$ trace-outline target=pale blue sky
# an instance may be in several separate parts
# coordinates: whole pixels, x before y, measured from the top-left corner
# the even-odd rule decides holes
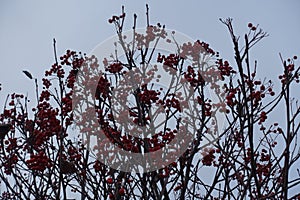
[[[114,27],[106,22],[112,14],[120,14],[121,5],[126,5],[128,28],[132,26],[132,16],[135,11],[139,17],[138,26],[144,26],[145,19],[144,15],[146,1],[72,1],[36,1],[32,0],[22,1],[0,1],[0,64],[1,68],[0,79],[2,86],[1,99],[9,92],[27,92],[31,93],[33,84],[22,74],[22,70],[27,69],[35,76],[40,78],[53,62],[52,38],[56,37],[59,56],[68,48],[88,53],[98,44],[114,33]],[[280,71],[280,62],[278,54],[280,52],[285,56],[292,56],[299,53],[300,39],[299,35],[300,31],[299,15],[300,2],[296,0],[284,1],[275,0],[263,1],[259,0],[247,1],[169,1],[154,1],[148,2],[150,7],[150,19],[152,23],[160,22],[170,28],[186,34],[193,38],[206,41],[225,58],[232,59],[233,55],[232,45],[226,27],[219,22],[219,18],[233,17],[236,32],[243,34],[246,30],[248,21],[259,25],[271,35],[253,49],[253,57],[258,59],[261,70],[268,71],[263,77],[271,72],[277,75]]]
[[[68,49],[89,53],[97,45],[114,34],[114,27],[106,21],[114,14],[119,14],[123,4],[127,13],[127,27],[131,29],[133,12],[138,14],[138,27],[145,27],[145,5],[147,1],[134,0],[128,1],[102,1],[98,0],[86,1],[70,0],[60,1],[56,0],[50,1],[25,0],[27,1],[3,0],[0,4],[0,81],[3,89],[0,93],[0,110],[2,110],[4,99],[8,93],[15,92],[27,93],[34,100],[34,84],[21,71],[26,69],[41,80],[44,73],[54,62],[52,40],[56,37],[59,56]],[[154,25],[158,22],[166,24],[167,28],[176,30],[186,34],[192,38],[206,41],[226,59],[233,61],[233,47],[227,29],[219,20],[219,18],[233,17],[235,30],[242,35],[248,31],[247,25],[249,21],[260,26],[271,35],[259,43],[252,51],[252,58],[258,60],[259,76],[271,78],[277,77],[281,71],[281,65],[279,57],[279,51],[285,57],[296,55],[300,56],[300,11],[300,1],[296,0],[267,0],[235,1],[231,0],[223,1],[207,1],[195,0],[176,1],[172,0],[162,1],[154,0],[147,3],[150,7],[150,20]]]

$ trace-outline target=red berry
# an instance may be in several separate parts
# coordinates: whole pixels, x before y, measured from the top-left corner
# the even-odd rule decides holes
[[[112,184],[113,183],[113,179],[111,178],[107,178],[107,180],[106,180],[108,184]]]
[[[110,199],[114,199],[114,195],[111,193],[110,192],[109,197]]]
[[[120,188],[119,191],[119,193],[121,196],[125,195],[125,189],[124,188]]]
[[[252,23],[248,23],[248,27],[250,28],[254,25]]]

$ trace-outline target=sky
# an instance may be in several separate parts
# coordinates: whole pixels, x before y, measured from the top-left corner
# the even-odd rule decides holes
[[[138,27],[145,27],[145,6],[148,2],[150,9],[150,21],[153,25],[158,22],[165,24],[167,28],[181,32],[196,40],[206,41],[215,50],[220,52],[221,57],[233,62],[233,48],[229,33],[224,25],[218,19],[229,17],[233,18],[235,32],[243,36],[248,30],[247,25],[250,22],[262,28],[269,33],[269,37],[265,38],[251,50],[252,63],[256,58],[258,62],[258,73],[261,78],[267,77],[267,79],[277,78],[281,71],[280,53],[286,58],[296,55],[300,56],[300,11],[300,1],[296,0],[283,1],[277,0],[265,0],[239,1],[235,0],[219,1],[214,0],[210,1],[194,0],[177,1],[171,0],[160,1],[156,0],[150,1],[133,0],[129,1],[116,0],[112,1],[92,0],[87,1],[71,0],[60,1],[58,0],[46,1],[28,0],[24,1],[10,0],[2,0],[0,4],[0,81],[2,89],[0,93],[0,110],[2,109],[6,95],[13,92],[29,94],[29,98],[34,99],[34,83],[21,72],[26,69],[41,81],[45,71],[54,63],[53,44],[53,38],[56,38],[58,55],[62,55],[67,49],[88,53],[100,43],[115,34],[113,26],[107,22],[113,14],[120,14],[122,4],[127,14],[126,25],[129,30],[132,26],[133,13],[138,15]]]
[[[31,106],[36,106],[35,93],[35,84],[22,73],[23,69],[29,71],[33,76],[38,78],[40,84],[45,72],[54,63],[53,38],[56,39],[58,56],[63,54],[68,49],[89,53],[99,44],[115,34],[114,26],[108,23],[108,19],[113,15],[120,15],[122,5],[125,5],[126,18],[125,29],[131,29],[134,12],[138,15],[137,27],[144,28],[146,24],[145,11],[148,2],[150,10],[150,23],[155,24],[159,22],[168,28],[185,34],[191,38],[207,42],[215,51],[219,51],[221,57],[228,60],[234,67],[234,58],[232,41],[225,25],[220,22],[219,18],[225,19],[229,17],[233,18],[233,24],[237,35],[243,36],[248,30],[247,24],[250,22],[260,27],[270,35],[258,43],[251,51],[251,62],[258,61],[258,77],[262,80],[277,79],[278,75],[282,73],[282,68],[279,53],[285,58],[297,55],[300,59],[300,24],[298,20],[300,16],[299,10],[300,6],[300,1],[296,0],[283,1],[279,0],[265,0],[239,1],[235,0],[221,1],[204,1],[200,0],[182,1],[173,1],[169,0],[161,1],[125,1],[115,0],[111,2],[107,1],[91,0],[87,1],[71,0],[60,1],[56,0],[48,1],[27,0],[23,1],[12,0],[10,1],[0,1],[0,66],[1,70],[0,81],[2,89],[0,93],[0,109],[2,111],[7,94],[14,93],[24,93],[31,101]],[[275,86],[275,92],[280,89],[279,81]],[[276,120],[280,120],[280,115],[275,115]]]
[[[0,65],[1,69],[0,80],[2,87],[0,104],[3,104],[3,98],[9,93],[13,92],[33,93],[34,83],[24,76],[22,70],[29,70],[34,77],[41,79],[45,72],[54,62],[52,38],[56,38],[58,55],[62,54],[68,49],[89,53],[95,46],[114,34],[114,27],[106,21],[114,14],[120,14],[122,4],[127,12],[127,28],[130,29],[132,25],[132,17],[135,12],[138,16],[138,27],[145,27],[145,6],[148,2],[150,9],[150,22],[154,24],[159,22],[169,28],[186,34],[192,38],[202,40],[210,44],[213,49],[220,52],[221,57],[233,62],[233,49],[229,34],[224,25],[218,19],[231,17],[237,34],[243,34],[248,31],[247,27],[248,21],[258,25],[270,34],[252,50],[252,60],[257,59],[260,69],[261,77],[273,75],[277,77],[281,69],[279,53],[282,53],[283,57],[290,57],[300,53],[299,47],[300,41],[300,23],[296,20],[300,19],[300,2],[296,0],[282,1],[277,0],[269,1],[256,0],[252,1],[201,1],[197,0],[187,1],[117,1],[101,1],[97,0],[85,1],[70,0],[62,1],[37,1],[33,0],[21,1],[0,1]]]

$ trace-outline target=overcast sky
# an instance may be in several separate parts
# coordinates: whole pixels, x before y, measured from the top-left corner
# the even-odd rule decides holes
[[[34,76],[42,78],[44,71],[48,69],[54,60],[52,42],[53,38],[57,39],[58,52],[59,56],[67,49],[85,52],[89,52],[98,44],[113,34],[114,30],[113,26],[107,22],[111,15],[120,13],[121,6],[126,5],[128,28],[132,26],[132,13],[138,13],[138,27],[145,27],[145,7],[146,1],[102,1],[35,1],[31,0],[21,1],[0,1],[0,64],[1,68],[0,79],[3,89],[0,94],[2,103],[5,95],[10,92],[31,92],[34,85],[22,73],[23,69],[29,70]],[[219,18],[233,17],[236,32],[242,34],[247,31],[247,22],[258,24],[271,35],[253,49],[252,59],[258,58],[260,69],[267,72],[266,77],[271,72],[277,76],[280,72],[280,60],[278,55],[279,51],[285,56],[299,55],[300,33],[299,13],[300,1],[295,0],[285,1],[274,0],[270,1],[253,0],[248,1],[169,1],[154,1],[148,2],[150,9],[150,21],[154,24],[160,22],[169,28],[182,32],[193,38],[206,41],[216,50],[220,52],[222,57],[232,60],[233,52],[231,41],[225,26],[219,22]],[[262,77],[265,76],[261,70]]]
[[[0,94],[0,110],[2,109],[5,96],[9,93],[13,92],[29,94],[34,100],[34,84],[21,72],[26,69],[41,80],[44,73],[54,62],[52,40],[56,38],[59,56],[69,49],[88,53],[97,45],[114,34],[114,28],[107,20],[114,14],[120,14],[122,4],[127,12],[127,29],[131,28],[133,12],[138,14],[138,27],[145,27],[145,6],[147,2],[138,0],[134,1],[79,1],[75,0],[55,1],[38,1],[28,0],[24,1],[4,0],[0,2],[0,83],[2,83],[2,90]],[[167,28],[176,30],[186,34],[192,38],[203,40],[209,43],[213,49],[220,52],[221,57],[233,61],[233,47],[227,29],[218,19],[232,16],[236,32],[242,35],[248,31],[247,24],[251,22],[258,25],[269,33],[269,37],[260,42],[252,51],[252,59],[258,59],[259,76],[271,78],[277,77],[281,73],[279,53],[286,57],[296,55],[300,56],[300,11],[300,1],[296,0],[282,1],[277,0],[225,1],[208,1],[192,0],[178,1],[172,0],[162,1],[154,1],[148,2],[150,9],[150,20],[154,25],[158,22],[165,24]]]

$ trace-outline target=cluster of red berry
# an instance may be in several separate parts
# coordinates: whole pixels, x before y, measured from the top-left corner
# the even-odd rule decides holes
[[[262,111],[260,115],[260,118],[258,124],[263,124],[261,123],[265,122],[266,118],[267,120],[267,116],[266,112]]]
[[[159,63],[163,63],[163,65],[171,68],[175,70],[177,70],[177,68],[179,61],[179,56],[174,54],[171,54],[167,56],[163,55],[162,56],[159,52],[158,54],[157,61]],[[167,69],[166,67],[167,71],[169,71],[168,68]]]
[[[202,109],[204,109],[204,112],[205,116],[211,116],[212,112],[212,107],[213,107],[211,103],[211,100],[204,100],[199,96],[197,96],[197,100],[198,104],[202,106]]]
[[[53,167],[52,166],[51,161],[46,155],[43,151],[41,151],[36,154],[33,154],[31,155],[29,160],[26,160],[26,163],[29,169],[34,170],[43,171],[47,168]]]
[[[294,80],[297,84],[298,83],[300,82],[299,77],[300,77],[300,73],[299,70],[295,71],[295,67],[294,62],[297,58],[297,56],[294,56],[292,59],[288,58],[287,60],[288,64],[284,63],[285,66],[284,73],[285,74],[279,75],[279,79],[280,79],[282,84],[286,84]]]
[[[14,153],[12,153],[10,154],[6,157],[5,163],[4,161],[3,165],[4,169],[4,173],[7,173],[5,174],[10,175],[13,169],[16,165],[19,160],[18,156]]]
[[[251,23],[248,23],[248,28],[252,31],[258,30],[256,29],[258,28]]]
[[[200,58],[200,55],[208,55],[212,56],[216,54],[214,50],[209,47],[209,44],[199,40],[198,40],[193,43],[189,42],[182,45],[180,55],[179,53],[180,58],[186,58],[191,57],[193,61],[197,62]]]
[[[184,77],[187,82],[193,87],[197,87],[205,84],[205,81],[202,75],[199,70],[195,72],[195,71],[190,65],[189,67],[188,65],[186,73],[185,71],[184,73]]]
[[[237,102],[235,95],[237,94],[238,89],[236,88],[231,88],[233,89],[229,89],[228,94],[226,97],[226,104],[231,107],[235,105]]]
[[[104,99],[108,97],[110,90],[110,82],[103,76],[101,76],[98,81],[97,89],[96,90],[95,97],[96,99],[100,99],[101,97],[104,98]]]
[[[68,146],[67,152],[69,156],[70,161],[80,162],[79,161],[81,160],[82,156],[80,152],[75,147],[71,146],[69,148]]]
[[[224,76],[229,76],[236,73],[236,71],[230,66],[228,61],[223,61],[222,59],[218,59],[217,64],[222,81],[223,79],[224,81]]]
[[[123,18],[125,18],[126,14],[124,13],[118,16],[114,15],[115,16],[111,16],[113,17],[109,19],[108,22],[111,23],[116,22]]]
[[[72,91],[68,93],[61,99],[62,108],[61,106],[61,112],[63,115],[64,116],[68,116],[68,115],[72,110],[73,109],[72,106]]]
[[[50,76],[54,74],[56,74],[56,76],[60,78],[64,78],[64,76],[65,72],[61,65],[55,64],[53,64],[50,70],[45,72],[45,76]]]
[[[216,149],[210,148],[204,148],[201,154],[202,154],[203,157],[202,160],[203,165],[207,166],[211,166],[213,163],[213,162],[215,159],[216,158],[215,155],[214,155],[216,151],[214,150]]]
[[[105,70],[110,72],[111,73],[116,74],[120,72],[123,68],[123,67],[122,63],[118,62],[113,62],[115,63],[112,63],[105,68]]]

